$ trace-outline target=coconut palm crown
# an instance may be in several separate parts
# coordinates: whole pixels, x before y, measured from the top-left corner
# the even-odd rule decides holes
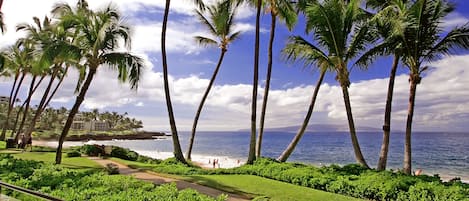
[[[83,82],[78,84],[78,95],[65,124],[64,128],[59,139],[59,145],[57,149],[56,161],[57,165],[61,163],[61,151],[63,142],[71,126],[73,119],[85,97],[87,91],[99,67],[106,66],[113,70],[118,72],[118,79],[122,82],[129,81],[131,88],[136,89],[140,78],[143,66],[143,59],[128,52],[119,52],[115,50],[120,46],[119,40],[123,40],[126,48],[130,50],[130,29],[122,23],[120,13],[110,5],[103,9],[95,12],[89,9],[86,0],[79,0],[75,9],[71,8],[68,4],[59,4],[53,9],[53,13],[58,16],[61,24],[65,29],[70,31],[75,34],[74,44],[81,49],[81,54],[83,65],[86,69],[81,72],[87,71]]]

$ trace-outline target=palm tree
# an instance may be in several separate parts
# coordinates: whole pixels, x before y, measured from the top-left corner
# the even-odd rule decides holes
[[[55,94],[56,90],[55,89],[51,95],[50,93],[54,82],[60,73],[65,73],[67,68],[63,69],[65,62],[67,65],[79,63],[78,62],[80,52],[78,48],[70,44],[69,35],[62,27],[58,27],[57,24],[52,24],[51,19],[45,17],[41,25],[39,18],[34,18],[37,27],[29,25],[23,25],[17,28],[19,30],[23,30],[27,31],[29,39],[40,48],[39,65],[48,68],[50,65],[50,69],[46,69],[50,77],[49,81],[44,92],[37,109],[25,133],[26,135],[26,139],[31,138],[31,135],[35,128],[36,123],[46,107],[48,102]],[[59,87],[61,82],[56,85],[56,89]],[[61,79],[62,81],[64,76],[63,75]]]
[[[163,71],[163,76],[165,96],[166,104],[168,112],[169,121],[171,132],[172,139],[173,143],[173,150],[175,158],[179,161],[183,163],[187,164],[187,162],[184,158],[180,144],[177,129],[171,100],[170,96],[168,76],[168,68],[166,52],[166,34],[168,18],[170,5],[170,0],[166,0],[164,13],[162,25],[161,40],[162,65]]]
[[[399,41],[402,36],[402,28],[407,26],[405,19],[406,11],[406,0],[369,0],[366,5],[379,11],[371,21],[376,26],[377,30],[383,39],[381,43],[375,46],[365,53],[357,60],[356,64],[367,67],[377,56],[390,55],[394,55],[393,61],[389,78],[388,90],[387,92],[384,118],[383,133],[383,138],[377,166],[377,170],[381,171],[386,169],[387,159],[389,147],[391,124],[391,114],[393,94],[394,84],[397,68],[399,63],[400,55],[402,55],[402,45]]]
[[[259,157],[261,156],[262,141],[263,137],[264,129],[265,116],[267,105],[268,98],[270,87],[270,83],[272,71],[273,51],[273,47],[275,36],[276,25],[277,17],[284,21],[289,29],[293,27],[297,20],[297,16],[295,11],[290,1],[286,0],[268,0],[269,6],[266,10],[270,11],[271,17],[271,26],[269,43],[268,52],[268,59],[266,81],[262,105],[260,121],[260,127],[257,140],[256,149],[256,156]]]
[[[333,64],[333,68],[336,73],[336,79],[341,86],[343,95],[352,143],[356,160],[361,166],[368,167],[368,166],[362,154],[356,134],[355,126],[353,118],[348,89],[350,85],[349,75],[348,62],[366,48],[366,45],[376,40],[374,34],[370,32],[370,27],[367,26],[366,22],[369,16],[364,10],[360,8],[361,0],[351,0],[347,2],[340,0],[327,0],[320,2],[315,2],[307,5],[304,11],[308,19],[306,25],[307,32],[314,32],[314,37],[320,47],[328,50],[328,60]]]
[[[118,72],[118,79],[123,82],[129,80],[132,90],[137,88],[143,65],[142,59],[127,52],[119,52],[115,51],[119,44],[119,40],[123,40],[127,48],[130,48],[130,37],[129,28],[121,23],[121,17],[117,10],[109,6],[96,12],[89,9],[86,0],[79,0],[75,9],[73,9],[67,4],[59,4],[54,8],[53,13],[59,15],[59,22],[68,30],[78,32],[75,43],[81,50],[83,60],[87,69],[87,75],[79,90],[75,103],[70,111],[59,139],[56,155],[56,164],[61,164],[62,146],[72,124],[73,119],[85,97],[87,91],[99,67],[105,65]]]
[[[293,152],[305,132],[311,117],[317,97],[318,93],[324,77],[327,70],[332,68],[333,64],[329,57],[321,50],[317,47],[300,36],[293,36],[295,37],[290,37],[289,41],[283,52],[287,57],[288,60],[300,60],[304,62],[305,66],[317,65],[321,72],[318,80],[316,84],[308,110],[302,125],[290,143],[287,147],[277,159],[277,160],[281,162],[285,162]]]
[[[404,33],[402,39],[402,43],[405,50],[402,56],[402,62],[408,67],[410,72],[409,77],[410,87],[409,94],[408,117],[407,115],[405,142],[403,171],[407,174],[411,174],[411,145],[412,123],[414,111],[417,86],[422,80],[421,74],[429,68],[424,63],[440,58],[441,55],[449,55],[453,49],[458,48],[469,49],[469,24],[454,28],[445,35],[443,33],[444,31],[441,26],[444,18],[454,10],[454,5],[442,0],[416,0],[409,8],[406,22],[412,23],[404,29]]]
[[[28,70],[29,62],[31,61],[33,49],[30,48],[24,44],[18,41],[17,43],[9,48],[8,51],[2,53],[2,58],[4,58],[5,65],[9,67],[5,70],[9,74],[14,74],[14,81],[11,89],[10,94],[6,118],[8,120],[3,123],[1,136],[0,137],[1,141],[5,139],[6,131],[9,127],[9,121],[12,110],[14,106],[15,100],[16,100],[21,87],[26,75],[28,74]],[[16,123],[14,127],[16,127]]]
[[[251,113],[251,132],[249,144],[248,157],[246,164],[253,164],[256,159],[256,128],[257,130],[256,123],[257,119],[256,115],[257,111],[257,107],[258,77],[259,68],[260,34],[260,17],[262,5],[262,0],[255,0],[256,4],[256,19],[255,38],[254,51],[253,84],[252,96]]]
[[[196,13],[201,23],[209,30],[211,37],[197,36],[195,38],[198,43],[205,46],[218,46],[220,49],[220,54],[218,62],[211,78],[208,86],[204,93],[201,101],[198,107],[193,123],[191,136],[187,153],[187,159],[190,160],[198,121],[203,107],[215,80],[229,44],[230,44],[240,36],[240,32],[233,32],[234,19],[237,7],[240,3],[234,3],[230,0],[224,0],[206,8],[209,16],[205,17],[201,9],[196,10]]]

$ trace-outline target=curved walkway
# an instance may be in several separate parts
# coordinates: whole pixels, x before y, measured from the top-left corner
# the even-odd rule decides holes
[[[195,190],[201,193],[214,197],[224,194],[228,195],[228,201],[244,201],[251,200],[246,196],[230,193],[229,193],[205,186],[185,181],[171,178],[164,177],[154,174],[147,172],[141,171],[137,169],[133,169],[125,165],[108,159],[104,159],[97,157],[88,157],[92,160],[95,161],[106,168],[106,164],[112,163],[118,166],[120,174],[125,175],[130,175],[136,178],[141,180],[153,182],[153,183],[159,185],[174,182],[179,190],[190,188]]]

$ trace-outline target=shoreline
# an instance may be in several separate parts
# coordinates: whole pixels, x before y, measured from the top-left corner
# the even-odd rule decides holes
[[[214,155],[192,154],[192,162],[196,164],[205,169],[228,168],[233,168],[238,167],[245,164],[245,159],[230,157],[231,156]],[[157,151],[153,151],[133,149],[132,150],[142,155],[157,159],[162,159],[162,160],[173,157],[173,152]],[[442,181],[448,181],[456,177],[460,177],[462,182],[469,183],[469,177],[454,176],[455,173],[442,171],[437,171]],[[99,141],[92,140],[88,141],[65,141],[63,147],[81,146],[85,144],[100,144],[110,140]],[[33,140],[33,146],[57,147],[58,141],[40,140]],[[432,176],[433,171],[426,171],[424,168],[422,173],[427,175]],[[216,159],[220,162],[213,167],[213,160]],[[318,166],[318,164],[310,164],[308,165]],[[300,162],[306,164],[308,163]]]

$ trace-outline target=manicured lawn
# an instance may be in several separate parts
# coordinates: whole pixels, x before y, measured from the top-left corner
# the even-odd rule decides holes
[[[321,201],[325,200],[332,201],[359,201],[360,199],[345,196],[322,191],[286,183],[256,176],[248,175],[171,175],[167,175],[174,178],[185,180],[197,183],[214,188],[233,193],[245,193],[257,196],[259,200],[281,201],[285,200],[298,201]],[[150,169],[154,165],[131,161],[124,160],[117,158],[111,158],[111,160],[127,165],[130,167],[142,169]],[[263,195],[267,198],[262,199]],[[167,174],[161,174],[165,176]]]
[[[62,165],[65,167],[71,168],[88,169],[92,169],[103,168],[97,163],[87,158],[83,157],[73,157],[71,158],[67,157],[65,153],[63,155],[62,161]],[[31,160],[42,161],[48,163],[54,163],[55,161],[55,153],[51,152],[23,152],[19,151],[13,152],[11,151],[7,153],[9,153],[16,158],[27,160]],[[4,152],[0,152],[1,153],[6,153]]]
[[[332,201],[356,201],[361,200],[354,198],[340,195],[308,188],[286,183],[251,175],[196,175],[192,176],[186,176],[191,180],[198,183],[220,189],[225,189],[230,188],[239,191],[260,196],[265,196],[265,200],[276,201],[290,200],[291,201],[321,201],[325,200]]]

